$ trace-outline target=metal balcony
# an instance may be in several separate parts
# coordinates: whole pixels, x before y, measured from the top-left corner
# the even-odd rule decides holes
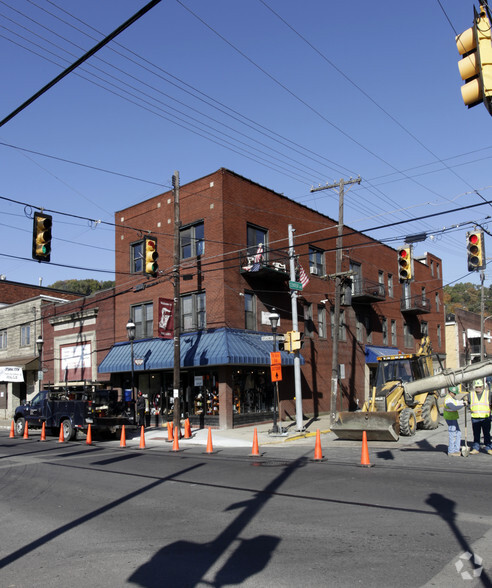
[[[266,247],[262,252],[242,254],[240,256],[240,271],[245,277],[253,279],[275,279],[288,280],[290,275],[289,260],[288,251],[270,250]]]
[[[401,312],[411,314],[427,314],[431,312],[431,306],[430,299],[419,295],[406,298],[401,298]]]
[[[363,302],[377,302],[385,300],[386,294],[384,284],[365,278],[354,278],[352,285],[352,302],[358,303]]]

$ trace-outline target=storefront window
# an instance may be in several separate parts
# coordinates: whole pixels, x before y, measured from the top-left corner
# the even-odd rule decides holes
[[[269,376],[264,369],[239,369],[234,372],[233,383],[233,413],[238,414],[267,412],[273,410],[273,387]]]

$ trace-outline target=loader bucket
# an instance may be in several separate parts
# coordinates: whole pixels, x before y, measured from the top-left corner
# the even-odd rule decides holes
[[[398,412],[368,412],[362,411],[352,412],[346,411],[337,413],[337,420],[331,429],[340,439],[353,440],[362,440],[363,431],[366,431],[368,440],[377,441],[398,441],[399,435],[399,427]]]

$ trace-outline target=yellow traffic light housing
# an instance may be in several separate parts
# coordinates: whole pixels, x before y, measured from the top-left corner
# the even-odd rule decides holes
[[[483,102],[488,111],[492,116],[492,51],[491,24],[486,5],[481,5],[479,14],[474,8],[474,25],[456,37],[456,43],[459,52],[463,57],[458,65],[461,77],[466,82],[461,88],[464,103],[470,108]]]
[[[471,231],[467,233],[467,251],[468,271],[478,271],[486,268],[486,264],[484,240],[483,231]]]
[[[412,251],[411,247],[402,247],[398,249],[398,263],[399,281],[402,282],[409,281],[413,279],[413,264]]]
[[[52,232],[52,216],[42,213],[34,212],[33,227],[32,254],[32,258],[41,261],[50,262]]]
[[[304,333],[301,333],[297,331],[292,331],[291,334],[291,350],[294,351],[300,350],[303,346],[304,342]]]
[[[143,273],[146,275],[150,275],[156,277],[158,270],[157,257],[158,259],[157,243],[157,239],[149,237],[145,237],[144,242],[144,264]]]
[[[292,332],[288,332],[284,334],[286,335],[285,336],[283,344],[283,350],[289,352],[291,352],[291,347],[292,343],[291,342],[291,338]]]

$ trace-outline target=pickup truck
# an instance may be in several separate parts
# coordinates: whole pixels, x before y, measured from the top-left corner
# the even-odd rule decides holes
[[[32,400],[17,407],[14,416],[16,434],[22,437],[27,422],[30,428],[41,428],[43,424],[55,435],[59,435],[60,427],[63,427],[64,438],[66,442],[76,438],[77,431],[87,432],[90,423],[92,432],[109,433],[115,435],[123,425],[131,427],[135,424],[134,412],[131,403],[117,401],[117,390],[102,390],[78,392],[70,392],[46,390],[41,390]]]

